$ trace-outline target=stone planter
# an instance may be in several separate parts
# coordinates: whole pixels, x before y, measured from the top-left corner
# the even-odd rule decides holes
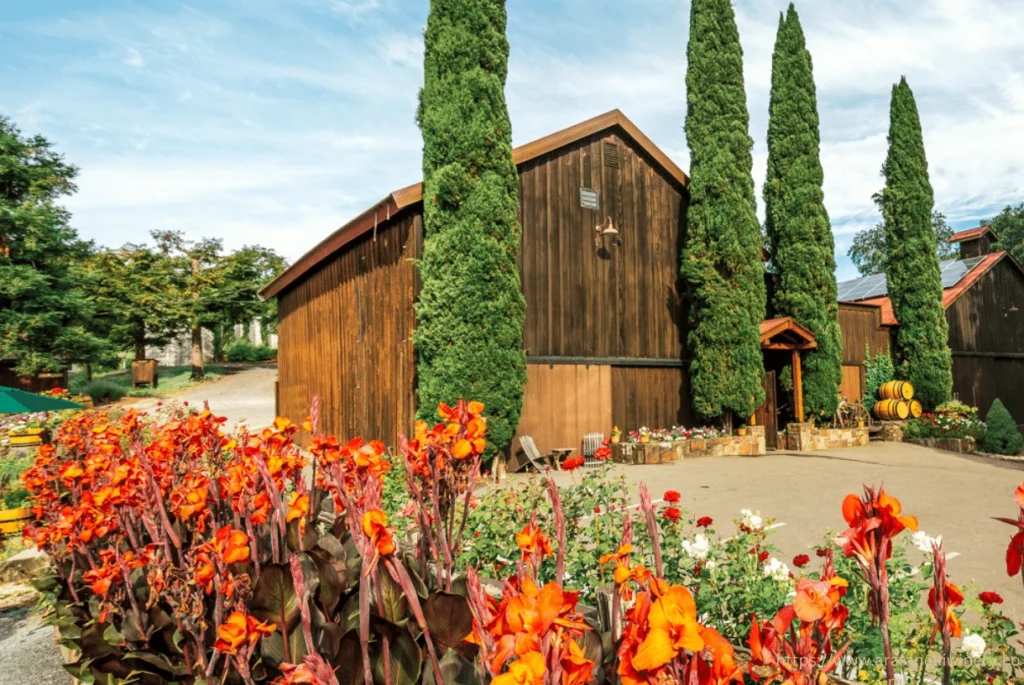
[[[931,448],[941,450],[964,454],[969,454],[975,452],[978,448],[976,442],[973,438],[967,437],[965,438],[930,438],[912,439],[906,440],[906,442]]]
[[[881,421],[881,439],[886,442],[903,442],[903,429],[906,422],[898,421]]]
[[[786,448],[791,451],[812,451],[864,446],[869,445],[869,433],[867,427],[819,428],[810,423],[793,423],[786,426]]]

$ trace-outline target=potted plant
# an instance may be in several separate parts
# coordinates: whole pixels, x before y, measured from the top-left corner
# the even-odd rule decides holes
[[[639,429],[639,443],[645,444],[649,443],[650,439],[650,431],[645,425]]]
[[[622,433],[618,426],[613,426],[611,434],[611,444],[617,444],[620,442]]]
[[[46,433],[45,414],[29,414],[17,419],[8,426],[9,446],[14,447],[20,447],[38,445],[45,441]]]
[[[739,426],[736,431],[738,436],[746,436],[748,432],[747,426],[745,424],[740,426]]]

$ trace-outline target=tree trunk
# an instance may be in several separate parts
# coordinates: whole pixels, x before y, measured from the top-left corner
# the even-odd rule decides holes
[[[196,310],[193,314],[193,324],[191,336],[191,380],[202,380],[205,373],[202,348],[202,328],[198,318],[199,287],[200,263],[199,259],[192,258],[192,273],[194,282],[193,297],[194,306]]]
[[[213,357],[214,361],[224,361],[224,336],[223,334],[224,324],[219,321],[213,329]]]
[[[135,341],[135,360],[140,361],[146,358],[145,342],[145,338],[137,338]]]
[[[93,371],[91,362],[86,362],[85,366],[86,368],[86,380],[90,383],[93,379]]]
[[[201,380],[204,376],[205,370],[204,370],[202,346],[202,328],[198,325],[194,325],[191,332],[191,380]]]

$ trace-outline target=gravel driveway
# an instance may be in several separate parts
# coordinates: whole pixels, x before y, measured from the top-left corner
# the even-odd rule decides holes
[[[251,429],[262,428],[272,424],[275,417],[274,386],[277,371],[276,367],[254,367],[239,369],[228,368],[223,376],[217,380],[179,394],[174,395],[165,401],[187,401],[191,405],[201,406],[204,401],[208,401],[211,409],[217,415],[227,417],[227,429],[244,420]],[[154,399],[146,399],[129,404],[134,408],[144,411],[154,410],[160,400]]]

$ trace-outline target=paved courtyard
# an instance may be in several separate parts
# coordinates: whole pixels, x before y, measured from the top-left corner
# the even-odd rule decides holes
[[[725,457],[686,460],[666,465],[620,467],[631,483],[646,482],[654,498],[669,488],[682,492],[682,506],[692,514],[713,516],[720,531],[728,530],[720,525],[738,517],[740,509],[748,508],[785,523],[772,537],[786,561],[820,543],[829,527],[836,533],[845,528],[840,505],[846,493],[860,492],[862,484],[882,484],[903,503],[905,512],[918,516],[921,529],[933,536],[942,534],[946,551],[960,554],[948,563],[953,582],[999,592],[1005,598],[1004,611],[1024,619],[1024,594],[1019,579],[1012,580],[1005,575],[1005,551],[1012,528],[989,517],[1017,515],[1012,492],[1024,478],[1024,465],[963,456],[902,443],[876,443],[866,447],[808,453],[771,453],[763,458]],[[570,482],[569,473],[556,473],[559,484]],[[910,552],[913,562],[925,560],[914,548]]]

